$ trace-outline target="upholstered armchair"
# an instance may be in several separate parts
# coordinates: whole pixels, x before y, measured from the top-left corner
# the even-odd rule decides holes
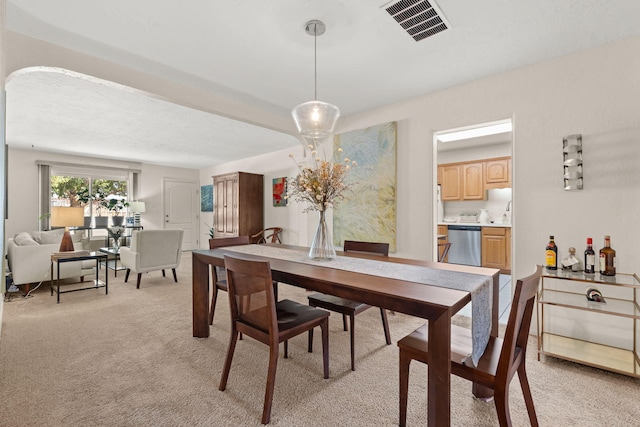
[[[124,247],[120,248],[120,257],[122,265],[126,268],[125,282],[127,282],[131,271],[137,274],[137,283],[136,287],[140,288],[141,274],[152,271],[162,270],[163,277],[165,274],[165,269],[172,269],[175,283],[177,278],[175,269],[179,266],[181,259],[181,249],[183,237],[183,230],[140,230],[132,232],[131,243],[130,247]]]

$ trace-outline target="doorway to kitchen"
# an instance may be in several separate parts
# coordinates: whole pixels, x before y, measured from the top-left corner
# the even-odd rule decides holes
[[[433,231],[438,237],[434,243],[434,255],[438,257],[437,244],[450,243],[449,252],[444,262],[497,268],[501,270],[500,291],[500,308],[501,320],[508,311],[511,299],[512,269],[512,242],[516,231],[512,228],[514,209],[512,194],[513,171],[512,164],[513,141],[512,118],[435,132],[433,138],[435,182],[434,219]]]

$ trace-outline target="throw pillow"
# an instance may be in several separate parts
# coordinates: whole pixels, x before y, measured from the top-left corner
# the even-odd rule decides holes
[[[34,240],[41,244],[53,244],[57,243],[58,244],[61,242],[62,236],[64,233],[64,229],[55,229],[57,230],[43,231],[38,231],[33,233]]]
[[[23,232],[16,234],[14,237],[14,242],[19,246],[38,245],[38,244],[28,232]]]

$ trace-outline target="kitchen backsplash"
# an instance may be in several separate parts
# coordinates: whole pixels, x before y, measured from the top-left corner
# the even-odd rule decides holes
[[[479,201],[451,201],[443,203],[444,209],[444,217],[458,217],[465,214],[479,214],[481,209],[487,209],[491,220],[501,224],[504,213],[510,218],[512,206],[509,206],[510,211],[507,211],[507,207],[512,199],[512,188],[503,189],[487,190],[488,195],[487,200]]]

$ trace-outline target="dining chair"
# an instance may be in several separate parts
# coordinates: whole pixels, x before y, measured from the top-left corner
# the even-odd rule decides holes
[[[325,380],[329,377],[328,326],[329,312],[289,300],[276,301],[273,290],[271,269],[268,261],[257,261],[232,257],[225,255],[224,259],[226,271],[231,313],[231,337],[219,387],[221,391],[225,391],[239,332],[270,346],[269,362],[262,418],[262,424],[268,424],[270,419],[279,351],[279,343],[284,342],[284,358],[288,357],[288,339],[319,326],[322,331],[323,363],[323,372]],[[312,352],[310,346],[307,351]]]
[[[213,282],[212,291],[212,295],[209,313],[209,324],[212,325],[215,312],[215,307],[219,290],[227,292],[228,287],[227,284],[225,269],[220,267],[212,266],[212,275]],[[240,236],[236,237],[218,238],[209,239],[209,249],[215,249],[221,247],[232,246],[247,245],[251,242],[249,236]]]
[[[251,236],[251,241],[256,241],[254,242],[258,244],[271,243],[281,243],[280,235],[283,229],[279,227],[271,227],[263,230]]]
[[[542,269],[540,265],[534,273],[517,281],[506,328],[504,338],[491,337],[487,346],[477,365],[467,361],[472,349],[472,335],[469,329],[451,325],[451,373],[468,380],[481,387],[493,390],[495,407],[497,411],[500,427],[512,426],[509,408],[509,384],[517,371],[531,425],[538,426],[534,405],[525,369],[526,351],[535,298]],[[406,426],[409,366],[412,359],[428,364],[428,325],[426,324],[400,340],[397,344],[399,348],[400,402],[400,426]]]
[[[331,295],[318,293],[308,296],[309,305],[343,314],[343,330],[348,331],[347,320],[349,317],[350,331],[351,369],[355,371],[355,352],[354,348],[355,336],[355,315],[359,314],[372,306],[366,304]],[[364,242],[344,240],[344,252],[358,252],[388,256],[389,248],[389,243]],[[387,315],[385,309],[380,308],[381,315],[386,342],[387,346],[391,344]],[[313,336],[313,331],[309,332],[311,343]]]
[[[445,261],[451,246],[451,242],[448,242],[444,243],[438,243],[438,249],[440,253],[439,252],[438,262],[443,262]]]

